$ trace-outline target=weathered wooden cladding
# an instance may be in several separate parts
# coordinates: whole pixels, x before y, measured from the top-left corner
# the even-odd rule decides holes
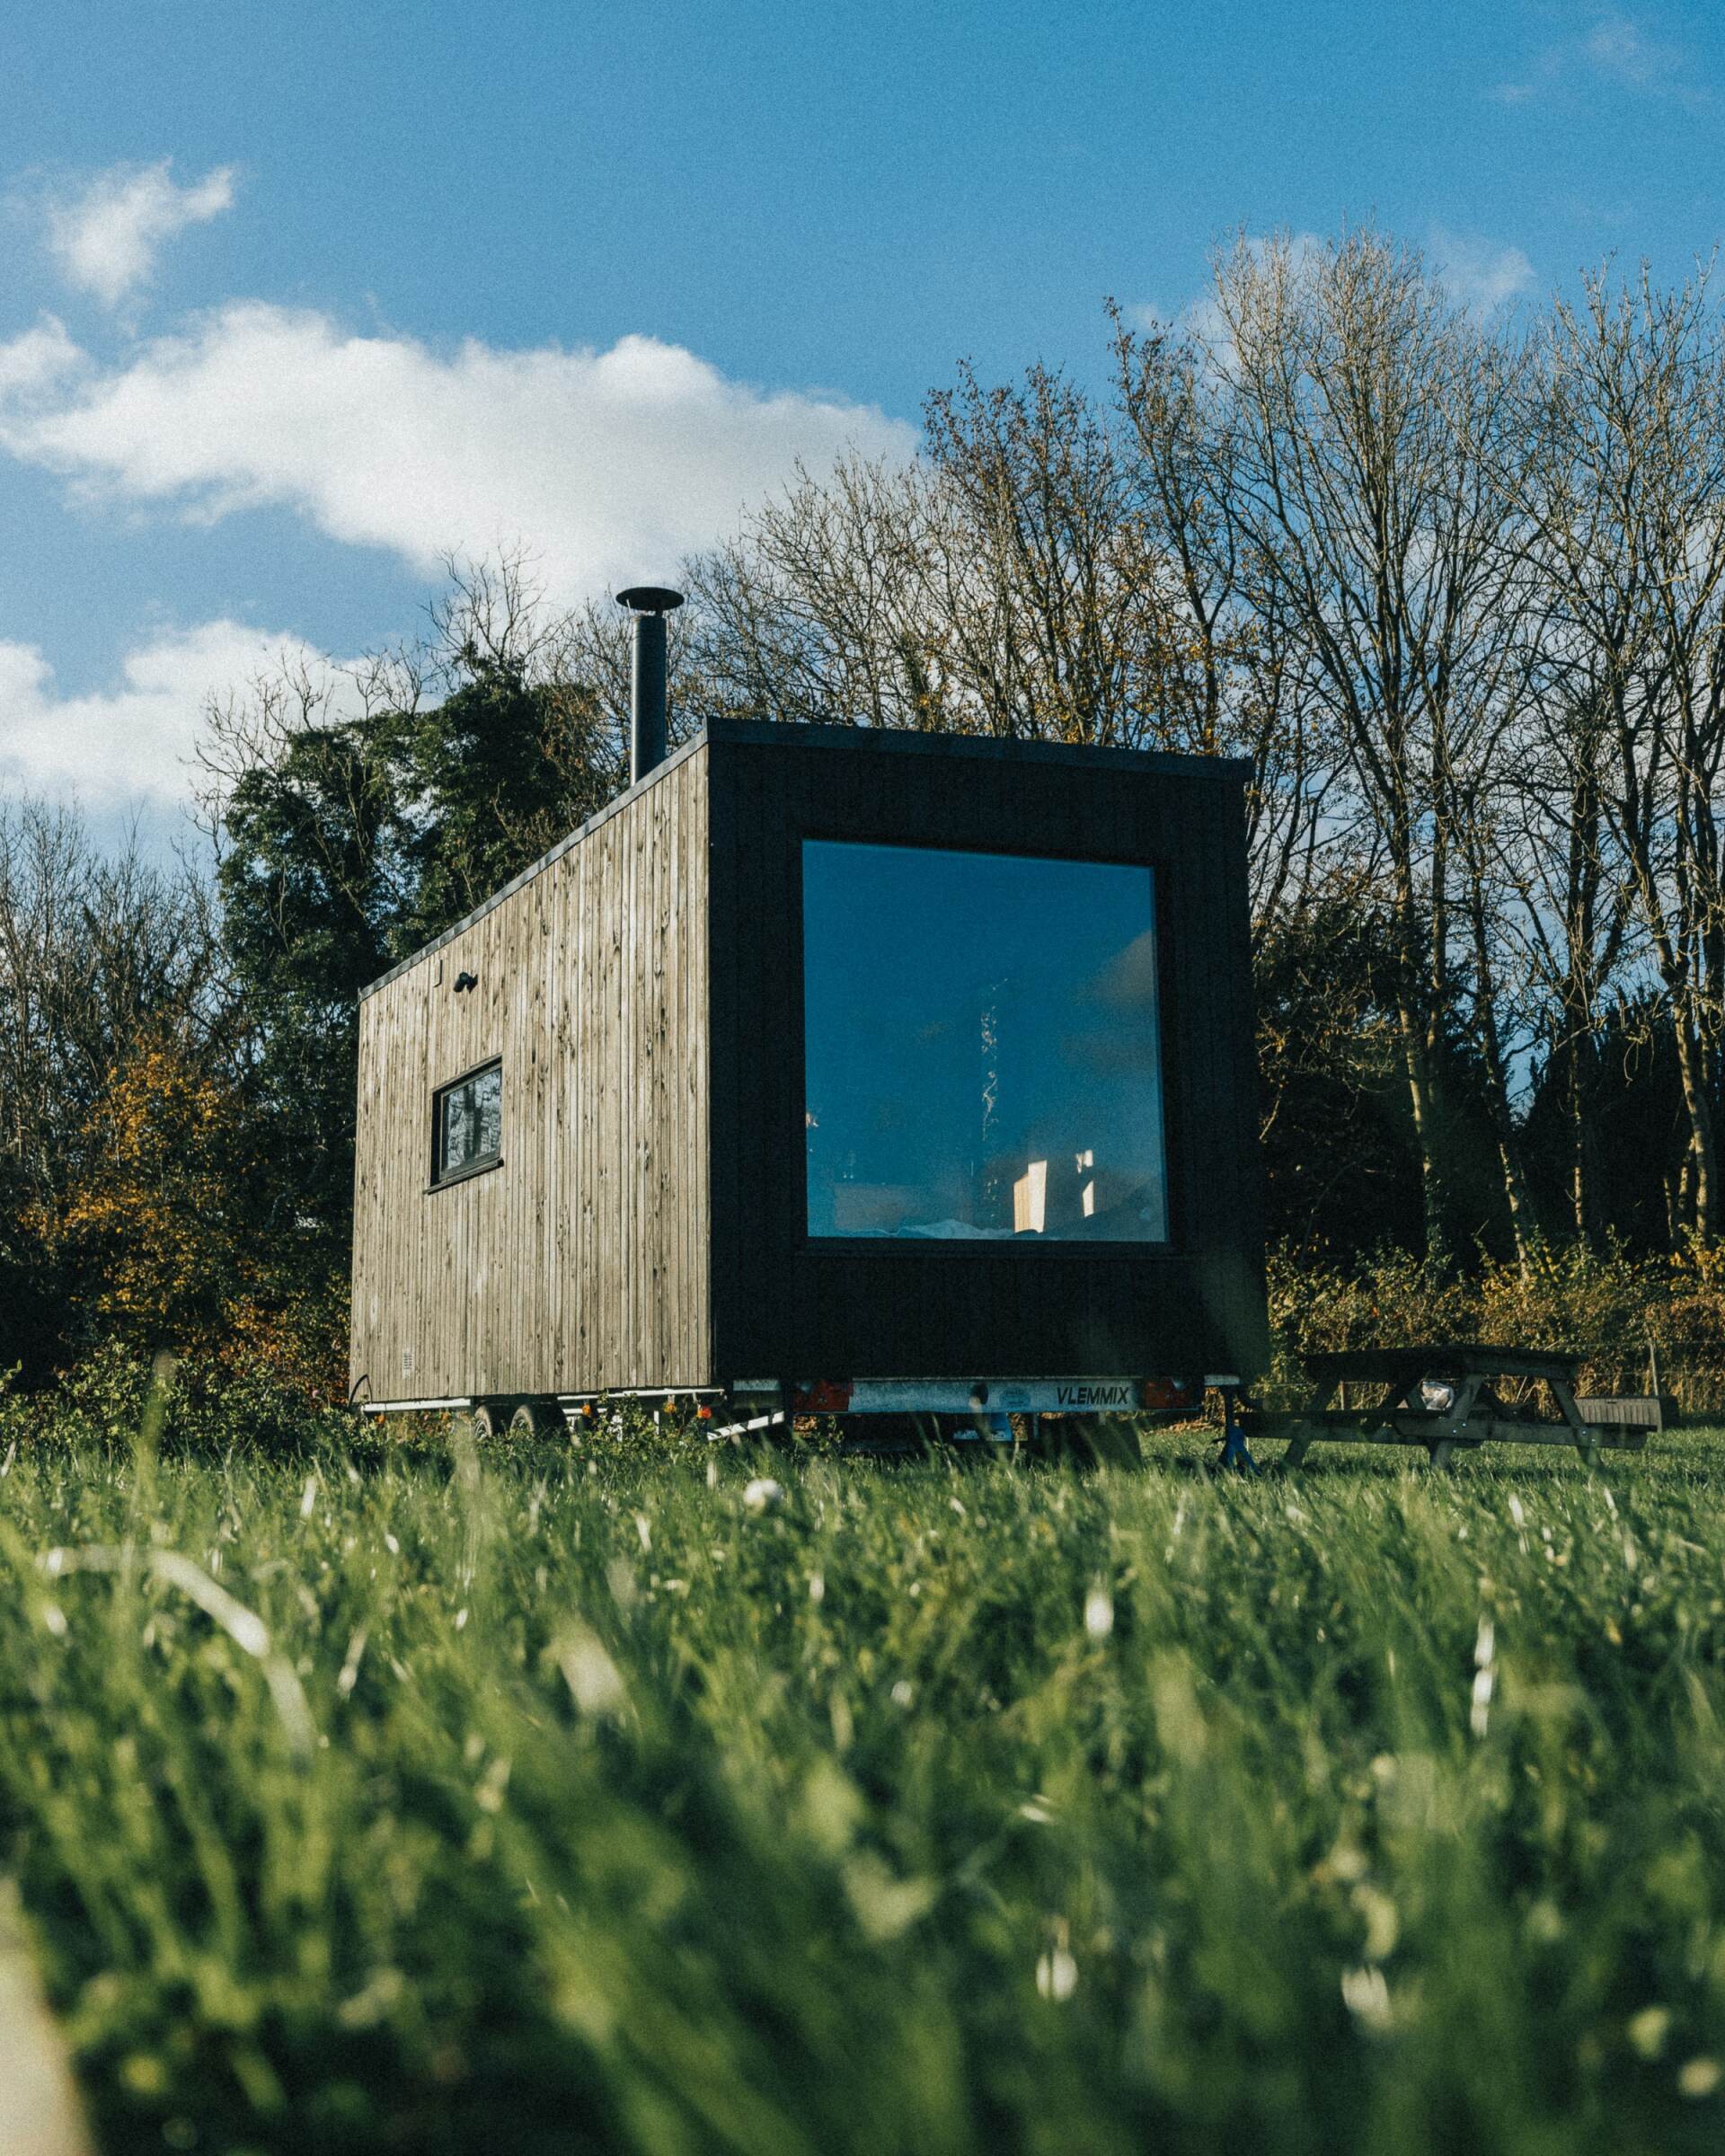
[[[1267,1349],[1241,764],[908,734],[719,722],[450,933],[368,990],[361,1011],[353,1380],[374,1401],[491,1397],[818,1378],[1252,1374]],[[805,839],[839,839],[1148,864],[1156,875],[1171,1236],[1167,1245],[818,1240],[806,1233],[801,851]],[[429,1189],[433,1091],[493,1054],[503,1060],[503,1162],[444,1189]]]
[[[351,1376],[358,1397],[380,1401],[509,1396],[711,1383],[706,1146],[707,861],[705,747],[698,744],[650,777],[485,909],[376,985],[361,1003]],[[499,1167],[442,1188],[431,1188],[431,1098],[436,1088],[492,1055],[503,1062],[502,1159]],[[465,971],[478,983],[457,995],[453,984]]]

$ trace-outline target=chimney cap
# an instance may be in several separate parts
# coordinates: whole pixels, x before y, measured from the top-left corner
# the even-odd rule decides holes
[[[685,603],[684,594],[667,588],[641,586],[628,588],[616,594],[616,603],[639,614],[660,614],[675,610]]]

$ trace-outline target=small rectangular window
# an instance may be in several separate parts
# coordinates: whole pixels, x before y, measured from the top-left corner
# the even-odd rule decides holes
[[[501,1065],[495,1061],[441,1089],[434,1095],[433,1185],[442,1185],[497,1164],[501,1159]]]

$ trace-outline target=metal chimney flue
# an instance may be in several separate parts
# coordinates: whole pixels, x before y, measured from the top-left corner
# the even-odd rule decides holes
[[[617,603],[634,614],[631,689],[630,782],[633,785],[648,775],[665,759],[667,742],[667,614],[684,604],[684,595],[671,588],[637,586],[617,594]]]

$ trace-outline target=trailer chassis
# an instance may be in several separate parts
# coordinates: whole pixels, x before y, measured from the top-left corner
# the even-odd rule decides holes
[[[1241,1381],[1232,1374],[1208,1374],[1201,1379],[1109,1375],[962,1379],[887,1378],[798,1381],[740,1379],[723,1386],[615,1388],[603,1392],[560,1392],[538,1397],[473,1395],[354,1403],[372,1418],[415,1411],[474,1414],[489,1431],[505,1427],[538,1435],[559,1417],[572,1433],[594,1425],[610,1408],[626,1401],[651,1405],[654,1412],[694,1413],[714,1439],[739,1439],[788,1428],[799,1416],[891,1419],[951,1439],[1007,1445],[1013,1442],[1012,1417],[1083,1418],[1197,1416],[1207,1391],[1220,1390],[1228,1407],[1227,1427],[1233,1433],[1232,1403]]]

